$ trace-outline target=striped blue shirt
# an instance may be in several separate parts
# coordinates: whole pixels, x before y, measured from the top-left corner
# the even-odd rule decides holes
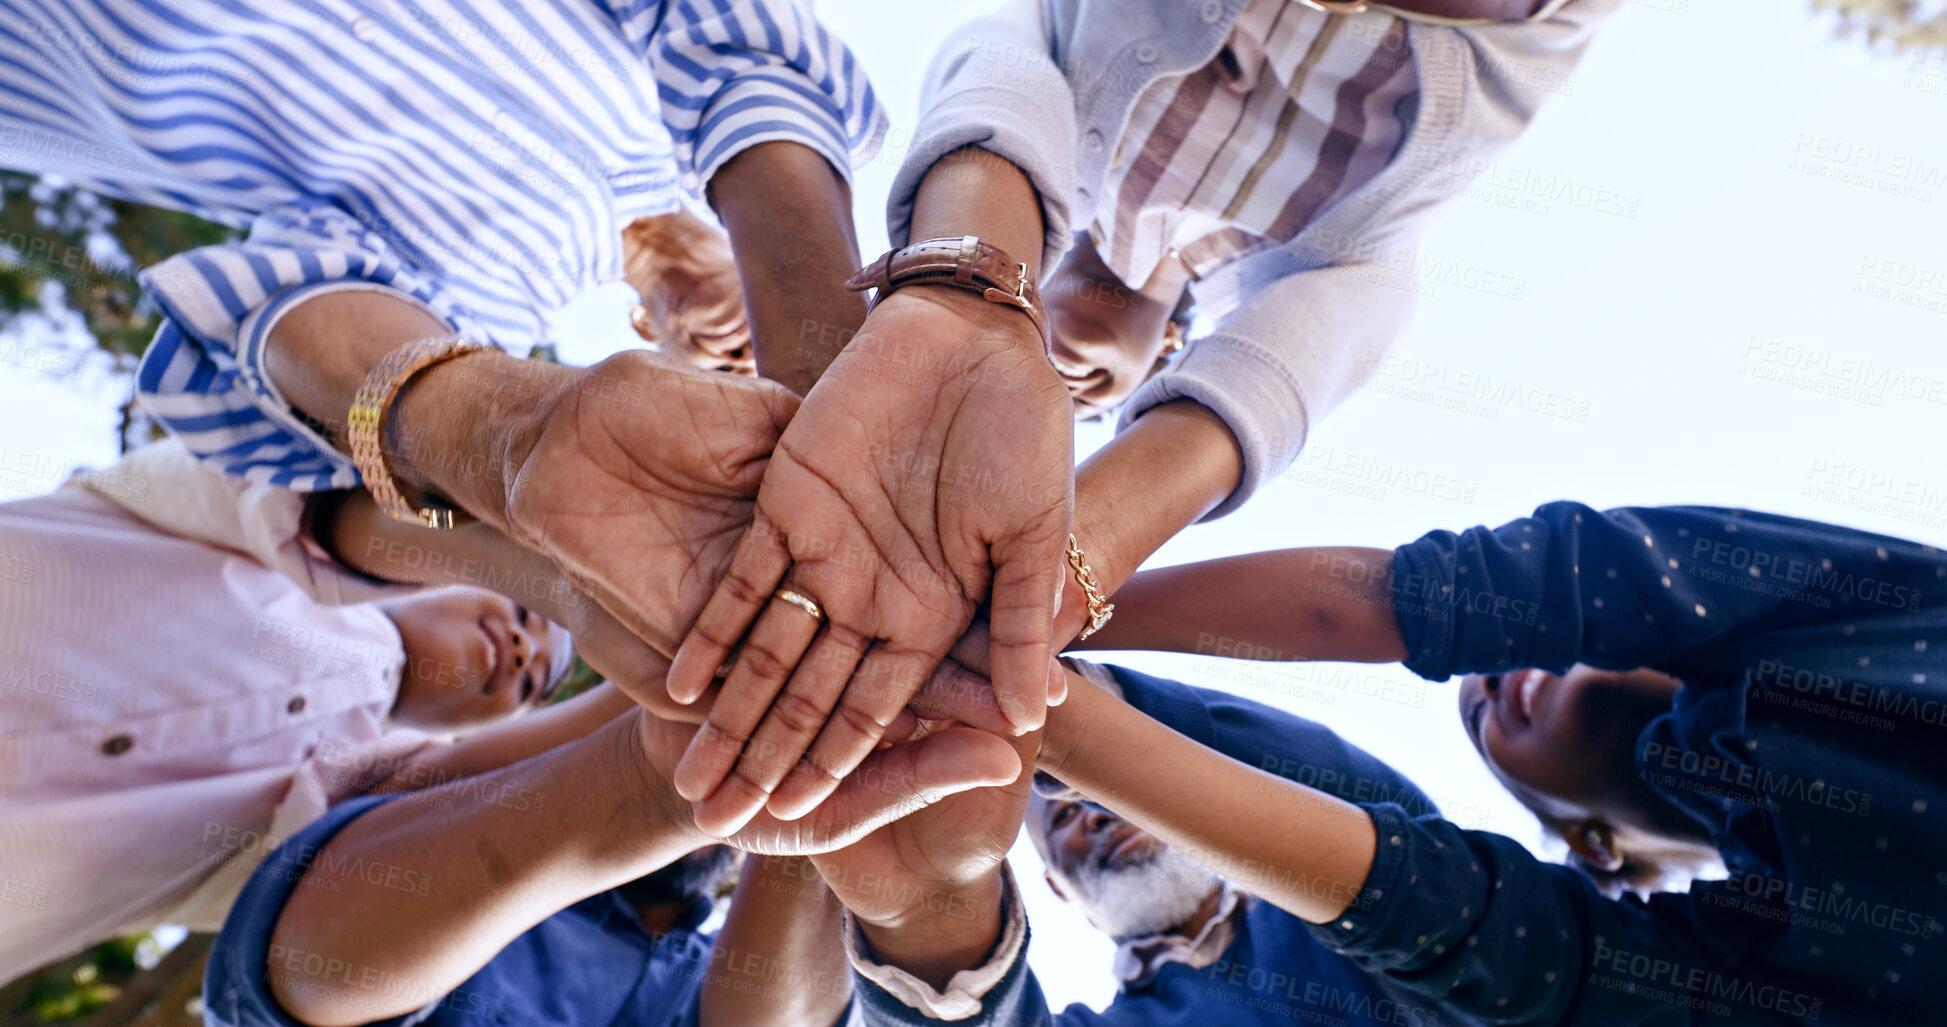
[[[550,314],[588,287],[621,278],[620,228],[634,218],[673,211],[732,156],[763,141],[794,141],[819,151],[843,174],[874,154],[886,120],[854,55],[812,18],[805,0],[4,0],[0,0],[0,166],[62,177],[108,195],[183,210],[250,231],[241,244],[190,251],[150,268],[142,280],[166,319],[137,373],[139,393],[161,422],[199,454],[235,474],[304,491],[357,486],[353,465],[296,416],[261,369],[265,340],[281,313],[326,290],[370,289],[412,298],[458,333],[522,354],[540,339]]]

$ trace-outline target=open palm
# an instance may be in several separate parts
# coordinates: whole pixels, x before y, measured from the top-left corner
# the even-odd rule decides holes
[[[912,288],[887,297],[817,385],[782,438],[764,478],[751,530],[675,661],[669,689],[678,700],[699,692],[748,630],[740,656],[676,779],[682,795],[705,801],[698,822],[727,834],[762,807],[788,819],[810,811],[867,755],[992,593],[993,676],[1002,711],[1017,729],[1039,726],[1045,702],[1050,632],[1072,502],[1072,426],[1065,392],[1030,324],[1019,312],[955,290]],[[795,606],[770,600],[779,584],[819,602],[830,620],[824,627]]]

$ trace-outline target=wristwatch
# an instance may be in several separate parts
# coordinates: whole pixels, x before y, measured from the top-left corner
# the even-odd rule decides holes
[[[1047,334],[1045,316],[1036,284],[1028,274],[1027,264],[1013,260],[1002,250],[973,236],[929,239],[888,252],[856,273],[844,284],[851,290],[877,289],[875,303],[900,287],[917,284],[947,285],[980,294],[989,301],[1019,308],[1033,323],[1038,337],[1046,344]]]

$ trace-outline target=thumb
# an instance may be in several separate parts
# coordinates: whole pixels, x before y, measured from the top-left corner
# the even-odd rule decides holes
[[[999,736],[969,728],[953,727],[877,752],[866,759],[813,814],[810,834],[826,841],[825,848],[842,847],[878,828],[956,794],[977,788],[1008,784],[1018,779],[1023,765],[1014,747]]]

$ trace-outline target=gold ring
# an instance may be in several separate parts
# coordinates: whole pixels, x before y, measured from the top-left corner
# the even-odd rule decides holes
[[[801,609],[818,621],[822,622],[826,619],[824,612],[818,603],[809,597],[788,588],[779,588],[773,592],[774,598],[784,601]]]

